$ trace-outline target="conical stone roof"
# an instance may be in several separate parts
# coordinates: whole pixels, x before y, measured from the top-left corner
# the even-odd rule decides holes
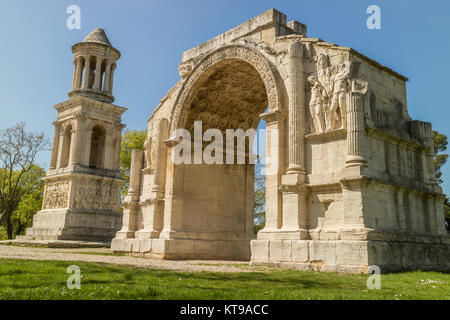
[[[82,41],[83,43],[87,42],[104,44],[110,46],[112,46],[104,30],[100,28],[96,28],[96,29],[86,36],[86,38]]]

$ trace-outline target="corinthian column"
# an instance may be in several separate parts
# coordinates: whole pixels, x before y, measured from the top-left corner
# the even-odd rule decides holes
[[[87,56],[85,59],[86,63],[85,62],[84,79],[83,88],[88,88],[89,86],[90,75],[91,69],[91,63],[90,65],[91,56]]]
[[[75,80],[75,84],[74,88],[77,89],[81,88],[82,82],[82,74],[83,62],[83,58],[81,57],[77,57],[76,59],[76,63]]]
[[[95,76],[94,85],[94,89],[98,89],[97,90],[101,89],[101,76],[102,72],[101,68],[102,64],[102,59],[101,59],[98,57],[96,57],[96,65]]]
[[[113,90],[113,84],[114,76],[114,72],[116,68],[116,64],[113,64],[111,67],[110,81],[109,88],[110,93],[112,94]]]
[[[289,159],[288,174],[295,173],[305,173],[304,156],[305,115],[305,89],[303,67],[303,45],[297,41],[291,44],[289,51],[289,95],[289,145],[288,143]]]
[[[74,67],[73,78],[72,85],[71,89],[73,90],[76,86],[76,81],[77,65],[78,63],[76,57],[74,61],[73,60]]]
[[[110,92],[110,87],[111,69],[112,63],[108,60],[107,59],[105,71],[104,84],[103,91],[108,92]]]
[[[361,149],[361,141],[365,133],[364,110],[364,96],[367,91],[368,83],[363,80],[352,80],[352,90],[350,94],[350,101],[347,113],[347,128],[348,132],[347,136],[348,152],[346,160],[346,167],[363,166],[368,162],[364,158]]]

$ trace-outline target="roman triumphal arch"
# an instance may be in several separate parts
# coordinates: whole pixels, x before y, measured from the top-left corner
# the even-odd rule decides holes
[[[431,124],[410,119],[406,102],[406,78],[351,49],[306,36],[306,26],[296,21],[287,22],[284,14],[272,9],[184,53],[179,69],[181,79],[164,97],[148,120],[148,134],[144,150],[133,150],[129,191],[124,201],[123,226],[111,243],[112,250],[166,259],[216,259],[251,260],[251,264],[272,264],[325,271],[365,272],[370,265],[378,265],[384,270],[418,268],[449,269],[449,241],[443,222],[443,194],[433,175],[433,146]],[[253,140],[251,133],[263,119],[267,127],[266,209],[266,225],[257,235],[253,234],[254,174]]]

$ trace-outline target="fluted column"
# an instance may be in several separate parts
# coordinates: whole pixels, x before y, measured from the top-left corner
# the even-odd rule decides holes
[[[112,95],[113,89],[113,84],[114,76],[114,72],[116,68],[116,64],[113,64],[111,68],[110,79],[109,91]]]
[[[49,169],[52,170],[56,169],[57,163],[59,146],[60,136],[60,128],[61,126],[59,122],[56,121],[53,123],[54,127],[54,136],[52,148],[52,153],[50,167]]]
[[[347,114],[347,143],[348,153],[346,161],[346,167],[363,166],[368,162],[364,159],[361,148],[361,141],[365,133],[364,110],[364,96],[367,91],[367,82],[363,80],[352,80],[352,92],[349,94],[350,98]]]
[[[136,196],[139,196],[140,191],[141,179],[141,175],[143,160],[143,150],[135,149],[133,150],[132,151],[131,163],[130,174],[130,178],[129,185],[128,196],[132,198]]]
[[[76,63],[75,80],[75,85],[74,89],[78,89],[81,88],[82,82],[83,61],[83,58],[81,57],[77,57],[76,59]]]
[[[102,64],[102,59],[98,57],[96,57],[96,67],[94,85],[94,89],[99,90],[101,89],[101,78],[102,72],[101,68]]]
[[[289,51],[289,90],[289,146],[288,144],[289,159],[288,174],[293,173],[305,173],[304,156],[305,115],[305,89],[303,67],[303,45],[297,41],[291,44]]]
[[[91,56],[87,56],[85,59],[86,63],[85,61],[84,78],[83,88],[89,88],[89,81],[91,69]]]
[[[108,92],[110,92],[110,88],[111,68],[112,64],[111,61],[107,60],[106,65],[105,71],[104,84],[103,91]]]
[[[143,160],[143,150],[134,149],[136,150],[132,150],[131,162],[130,177],[129,188],[127,196],[125,198],[123,205],[124,209],[122,229],[116,234],[116,238],[121,239],[134,238],[135,234],[137,230],[137,220],[139,209],[139,199],[141,184],[141,176]]]

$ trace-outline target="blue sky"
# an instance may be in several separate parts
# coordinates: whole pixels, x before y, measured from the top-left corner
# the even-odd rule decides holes
[[[129,108],[122,119],[129,129],[145,129],[146,120],[163,96],[178,80],[178,66],[182,52],[207,40],[271,8],[275,8],[288,15],[288,21],[294,19],[308,25],[308,35],[353,48],[408,77],[408,109],[412,118],[432,122],[433,128],[450,136],[449,118],[450,112],[447,96],[449,91],[450,49],[449,33],[450,29],[450,0],[421,1],[409,0],[331,0],[247,1],[243,0],[213,1],[180,0],[174,1],[124,0],[1,0],[0,7],[0,125],[0,130],[24,120],[29,129],[43,131],[51,141],[53,133],[52,121],[56,119],[56,112],[52,106],[67,99],[67,93],[71,86],[73,70],[71,46],[80,41],[96,27],[104,28],[112,44],[122,52],[115,75],[114,92],[116,104]],[[368,30],[366,26],[366,8],[374,4],[381,6],[382,30]],[[67,7],[73,4],[81,7],[81,30],[70,30],[66,28]],[[444,192],[450,194],[450,169],[448,165],[444,169]],[[50,159],[49,153],[42,153],[39,159],[41,165],[47,166]]]

